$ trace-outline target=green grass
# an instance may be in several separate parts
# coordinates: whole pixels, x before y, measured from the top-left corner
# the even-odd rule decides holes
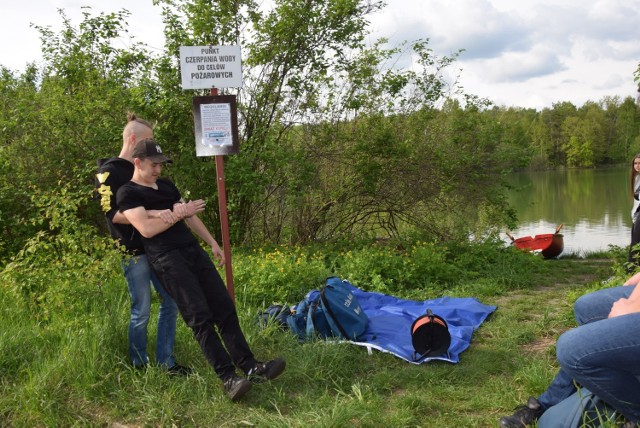
[[[434,265],[410,269],[410,259],[386,260],[381,264],[398,268],[396,282],[393,272],[377,272],[378,286],[389,288],[402,297],[426,299],[443,295],[472,296],[499,308],[474,334],[470,349],[462,353],[458,365],[436,361],[420,365],[412,365],[388,354],[374,351],[370,356],[363,347],[325,342],[299,344],[292,336],[273,325],[261,330],[255,316],[269,302],[269,291],[276,301],[294,302],[301,292],[317,286],[317,279],[337,266],[340,259],[359,278],[365,278],[374,259],[371,254],[395,257],[393,252],[376,248],[374,254],[362,248],[360,257],[328,250],[321,264],[314,255],[300,256],[304,249],[292,249],[285,255],[246,252],[233,256],[245,283],[250,279],[260,298],[251,294],[252,290],[238,282],[236,294],[242,326],[257,358],[265,359],[282,355],[287,361],[287,371],[276,381],[258,385],[239,403],[230,403],[187,327],[179,319],[176,353],[180,363],[193,367],[197,372],[187,378],[173,378],[154,366],[143,372],[132,370],[127,361],[128,298],[122,277],[115,265],[106,262],[110,272],[96,290],[86,272],[79,272],[73,284],[53,284],[44,303],[33,294],[20,293],[19,283],[4,282],[0,287],[0,297],[4,303],[0,311],[0,426],[21,427],[79,426],[176,427],[250,426],[267,427],[492,427],[515,406],[544,390],[556,371],[554,344],[559,333],[573,326],[572,303],[579,294],[604,285],[599,282],[611,276],[619,254],[605,254],[606,258],[576,258],[542,261],[534,256],[517,253],[501,256],[488,249],[449,254],[441,261],[452,265],[439,270],[439,259],[419,253]],[[403,279],[416,278],[417,271],[433,275],[412,288]],[[260,283],[263,268],[280,272]],[[154,350],[155,322],[150,323],[150,352]],[[286,266],[302,259],[297,276]],[[351,281],[364,288],[375,288],[361,279]],[[262,268],[255,266],[260,257],[272,266]],[[453,268],[459,273],[459,278],[446,281]],[[42,307],[49,307],[44,317]]]

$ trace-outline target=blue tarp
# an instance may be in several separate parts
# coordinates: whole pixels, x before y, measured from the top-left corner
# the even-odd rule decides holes
[[[430,300],[419,301],[405,300],[392,296],[379,293],[363,291],[345,281],[351,287],[354,295],[369,318],[369,323],[365,332],[358,342],[351,341],[351,343],[384,352],[388,352],[411,363],[418,364],[435,359],[455,363],[459,362],[459,355],[469,347],[471,339],[473,333],[496,308],[496,306],[485,305],[474,298],[460,298],[446,297]],[[411,326],[417,318],[427,313],[427,309],[431,309],[434,314],[444,318],[447,323],[451,337],[451,343],[448,353],[439,357],[421,358],[415,354],[411,338]]]

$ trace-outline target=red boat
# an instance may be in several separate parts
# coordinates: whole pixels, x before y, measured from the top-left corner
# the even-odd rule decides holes
[[[563,226],[563,223],[556,228],[555,233],[551,234],[540,234],[538,235],[519,238],[515,238],[507,232],[507,234],[511,239],[514,246],[525,251],[540,251],[545,259],[558,257],[562,253],[564,246],[563,235],[559,233]]]

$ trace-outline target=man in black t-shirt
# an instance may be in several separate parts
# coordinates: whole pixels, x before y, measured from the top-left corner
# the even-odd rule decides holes
[[[285,368],[285,361],[279,358],[265,363],[256,360],[241,330],[235,306],[213,262],[190,231],[193,231],[211,247],[214,256],[222,266],[225,260],[222,250],[197,215],[183,218],[180,212],[171,211],[175,204],[181,202],[180,192],[170,180],[159,178],[164,164],[169,161],[153,138],[136,143],[133,153],[135,171],[131,181],[120,188],[117,194],[117,203],[120,210],[140,234],[152,268],[166,289],[173,297],[186,323],[192,330],[206,358],[222,381],[224,390],[234,402],[251,389],[252,383],[276,378]],[[151,218],[148,213],[153,210],[158,212],[160,218]],[[236,366],[249,378],[236,375]],[[204,202],[196,208],[204,210]]]
[[[164,289],[149,266],[142,242],[139,235],[124,216],[117,209],[116,194],[120,186],[130,181],[134,171],[132,151],[136,141],[153,136],[152,124],[131,114],[128,117],[128,122],[123,131],[123,145],[118,157],[99,160],[95,182],[96,190],[101,208],[105,215],[108,229],[111,235],[125,250],[121,263],[131,300],[128,334],[129,340],[129,355],[134,368],[145,368],[149,362],[147,351],[147,327],[150,316],[151,302],[151,285],[155,288],[160,298],[156,345],[156,363],[172,374],[186,375],[192,370],[177,364],[174,355],[174,346],[178,308],[174,301]]]

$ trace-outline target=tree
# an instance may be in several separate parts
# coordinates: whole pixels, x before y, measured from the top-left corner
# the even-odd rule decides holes
[[[528,165],[534,169],[547,169],[550,165],[550,157],[553,152],[552,142],[549,133],[549,129],[546,125],[541,115],[538,115],[533,123],[530,130],[534,154],[531,163]]]
[[[11,182],[3,181],[2,194],[4,215],[0,216],[0,227],[12,241],[5,247],[12,255],[31,237],[60,233],[61,229],[80,230],[79,223],[95,223],[97,206],[90,200],[95,159],[107,155],[111,156],[119,150],[125,113],[132,104],[135,83],[147,70],[146,51],[135,44],[130,48],[114,48],[111,42],[126,33],[126,11],[92,17],[88,11],[84,11],[84,21],[75,28],[61,10],[63,29],[57,34],[47,28],[36,26],[41,35],[44,65],[40,69],[31,64],[18,78],[3,69],[0,85],[3,100],[0,111],[0,124],[3,130],[0,149],[2,153],[2,178],[11,177]],[[76,223],[72,222],[64,210],[77,213]],[[68,222],[62,222],[63,211]],[[46,205],[54,202],[65,206]]]
[[[618,117],[615,126],[615,130],[616,139],[615,143],[616,151],[612,156],[617,163],[630,161],[640,150],[640,141],[638,138],[640,135],[640,108],[631,97],[626,97],[623,101],[618,110]]]
[[[609,118],[607,116],[607,112],[602,108],[600,104],[588,102],[581,107],[578,114],[583,116],[583,124],[581,132],[583,136],[583,140],[590,146],[593,153],[593,157],[591,165],[583,165],[586,166],[593,166],[597,164],[605,164],[609,162],[609,155],[610,147],[607,138],[614,140],[609,130],[611,127]],[[611,116],[615,119],[615,113]]]
[[[535,134],[533,130],[537,116],[536,111],[532,109],[510,108],[501,108],[496,107],[487,111],[485,115],[488,121],[492,121],[496,134],[494,137],[498,143],[498,152],[501,158],[499,163],[503,169],[521,169],[527,167],[535,154],[540,153],[541,147],[536,147]]]
[[[562,147],[566,160],[566,165],[570,167],[588,167],[593,166],[594,158],[593,148],[590,140],[586,138],[583,131],[584,121],[576,117],[568,117],[564,122],[562,128],[564,136],[564,141]]]
[[[638,66],[638,67],[634,73],[634,82],[637,82],[638,86],[638,92],[640,93],[640,62]],[[640,103],[640,95],[639,95],[638,99]]]
[[[575,115],[577,111],[576,107],[570,102],[553,103],[552,109],[545,108],[542,112],[542,118],[548,130],[550,151],[549,158],[553,165],[558,166],[563,165],[567,162],[562,148],[564,144],[564,139],[562,127],[565,119]]]

